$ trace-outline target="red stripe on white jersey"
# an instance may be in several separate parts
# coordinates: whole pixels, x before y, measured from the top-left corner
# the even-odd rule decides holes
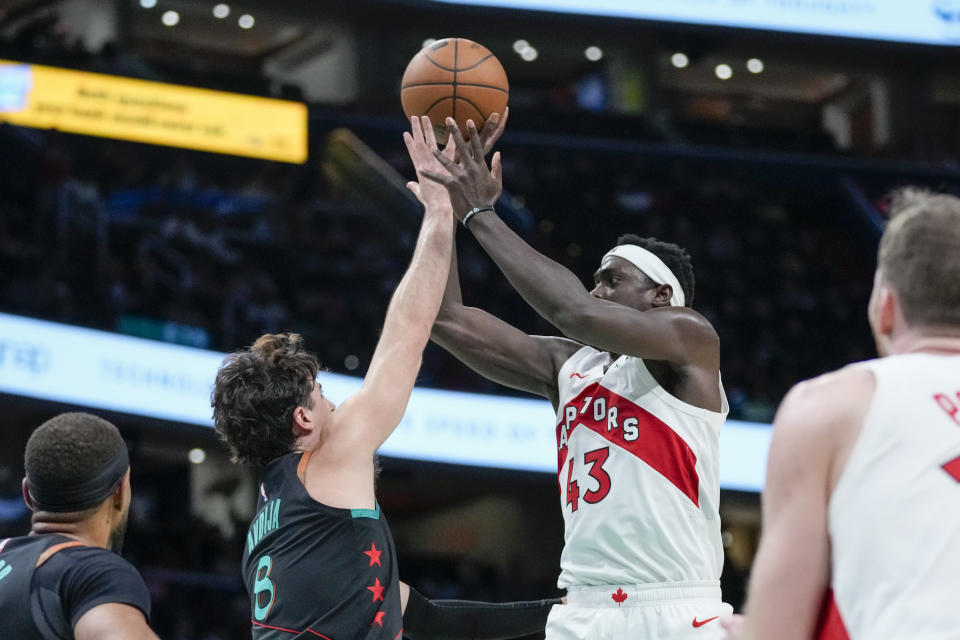
[[[829,590],[825,598],[816,630],[816,640],[850,640],[848,633],[834,598],[833,591]]]
[[[960,457],[959,457],[943,465],[943,469],[955,480],[960,483]]]
[[[574,398],[564,406],[563,416],[567,413],[566,407],[572,406],[577,409],[577,415],[570,425],[566,435],[567,442],[577,427],[583,426],[595,432],[613,444],[637,457],[663,476],[699,507],[699,478],[696,468],[697,457],[688,444],[668,425],[644,408],[595,382],[586,387]],[[561,432],[566,422],[565,418],[557,425],[558,455],[558,473],[562,473],[569,449],[565,444],[561,445]],[[623,425],[628,419],[635,419],[639,435],[631,440],[626,440]],[[594,406],[602,400],[602,417],[595,418]],[[617,408],[611,420],[611,408]]]

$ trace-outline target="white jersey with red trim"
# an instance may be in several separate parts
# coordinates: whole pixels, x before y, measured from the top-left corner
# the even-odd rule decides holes
[[[648,371],[642,359],[623,355],[611,363],[611,354],[585,346],[568,359],[559,371],[558,444],[558,467],[562,508],[565,522],[565,545],[562,555],[558,587],[719,580],[723,559],[718,503],[719,499],[718,458],[719,432],[727,413],[725,394],[721,413],[694,407],[670,395]]]
[[[883,358],[853,365],[873,371],[877,386],[861,430],[830,499],[829,506],[833,600],[818,637],[880,640],[905,639],[941,640],[960,638],[960,449],[960,356],[917,353]]]

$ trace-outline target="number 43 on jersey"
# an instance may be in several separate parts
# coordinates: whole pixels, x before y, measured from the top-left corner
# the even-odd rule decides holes
[[[585,475],[596,481],[596,487],[586,491],[583,495],[583,500],[590,504],[598,503],[606,497],[611,487],[611,478],[603,467],[609,456],[609,447],[604,447],[584,453],[582,465],[578,472],[578,476],[583,479],[583,470],[587,471]],[[566,504],[570,506],[573,513],[579,509],[580,489],[579,482],[574,477],[576,458],[574,455],[568,462]]]

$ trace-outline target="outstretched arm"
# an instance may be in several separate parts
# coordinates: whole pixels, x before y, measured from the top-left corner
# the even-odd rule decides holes
[[[449,267],[453,234],[451,210],[446,192],[429,181],[421,179],[419,186],[409,185],[425,205],[424,218],[411,262],[393,295],[386,314],[383,330],[361,389],[335,411],[335,421],[349,421],[349,427],[340,430],[350,442],[347,449],[368,457],[384,442],[401,420],[421,365],[423,352],[438,310]],[[411,118],[412,132],[404,134],[405,143],[414,161],[427,162],[436,146],[433,130],[428,118]]]
[[[404,635],[416,640],[506,640],[541,632],[545,628],[547,617],[552,607],[561,603],[561,599],[553,599],[504,603],[496,603],[454,600],[436,600],[428,599],[404,583],[400,583],[404,625]]]
[[[557,374],[564,361],[583,345],[564,338],[528,335],[480,308],[462,305],[455,247],[451,259],[450,270],[439,313],[433,328],[432,339],[459,360],[481,375],[500,384],[548,398],[557,405]]]
[[[719,342],[716,332],[705,318],[689,308],[667,307],[644,312],[591,296],[576,276],[563,266],[544,256],[528,245],[490,210],[472,214],[466,225],[521,296],[542,316],[569,338],[610,352],[683,364],[702,364],[714,367],[719,364]],[[501,194],[502,171],[499,154],[495,154],[489,171],[480,152],[472,121],[467,124],[472,140],[467,144],[452,120],[447,122],[464,161],[457,164],[442,156],[436,156],[446,172],[424,171],[425,176],[446,186],[456,215],[461,218],[470,211],[491,207]]]
[[[451,254],[450,268],[438,316],[433,328],[431,338],[459,360],[483,376],[500,384],[546,397],[557,403],[557,373],[562,363],[581,346],[565,338],[530,336],[481,309],[463,306],[457,264],[455,242]],[[504,131],[508,116],[508,109],[501,118],[498,114],[491,114],[479,136],[483,154],[488,153]],[[431,157],[426,159],[414,158],[418,173],[435,167],[435,159]],[[444,156],[458,162],[460,157],[455,157],[456,146],[451,137],[443,151]],[[459,225],[453,220],[454,227]]]

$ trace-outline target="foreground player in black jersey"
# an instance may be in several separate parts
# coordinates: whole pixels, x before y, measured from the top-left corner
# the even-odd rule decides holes
[[[30,535],[0,540],[0,636],[6,640],[66,639],[87,640],[153,640],[157,638],[147,624],[150,608],[149,593],[139,573],[118,554],[122,544],[131,498],[129,466],[126,446],[117,429],[107,421],[86,413],[63,413],[35,429],[26,446],[23,497],[33,513]]]
[[[213,396],[215,428],[231,449],[235,461],[264,467],[258,511],[248,533],[241,571],[251,599],[253,637],[257,640],[322,639],[332,640],[373,639],[398,640],[402,635],[417,640],[437,638],[511,638],[543,630],[552,601],[500,604],[428,600],[399,581],[392,535],[374,493],[374,454],[401,420],[421,364],[423,351],[436,316],[449,269],[454,223],[449,199],[444,189],[423,179],[408,185],[425,206],[424,219],[412,260],[390,303],[381,336],[361,389],[336,408],[322,393],[315,356],[304,351],[299,335],[264,335],[249,349],[229,354],[217,375]],[[405,142],[416,167],[439,167],[431,153],[437,146],[429,120],[414,118]],[[500,135],[493,117],[494,124],[485,137],[491,141]]]

